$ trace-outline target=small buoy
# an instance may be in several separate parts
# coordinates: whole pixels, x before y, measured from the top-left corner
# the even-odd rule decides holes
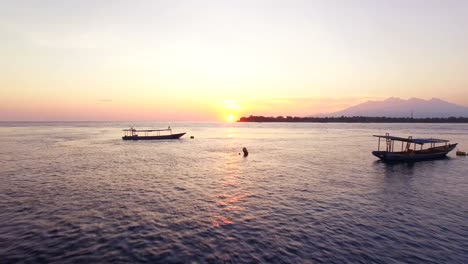
[[[191,139],[194,139],[194,136],[190,136]]]
[[[249,153],[248,152],[246,148],[244,146],[242,150],[244,155],[242,156],[247,157]]]

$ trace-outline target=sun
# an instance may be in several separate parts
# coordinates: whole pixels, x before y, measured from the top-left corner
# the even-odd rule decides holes
[[[233,120],[233,116],[231,115],[227,115],[226,119],[228,120],[226,121],[232,122]]]

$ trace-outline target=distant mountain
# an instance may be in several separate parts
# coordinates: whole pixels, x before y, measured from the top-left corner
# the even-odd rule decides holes
[[[438,117],[442,118],[451,117],[468,117],[468,107],[466,107],[450,103],[437,98],[433,98],[429,100],[425,100],[417,98],[413,98],[406,100],[394,97],[392,97],[382,101],[368,101],[337,112],[320,116],[360,116],[379,117],[383,116],[390,117],[412,117],[417,118]]]

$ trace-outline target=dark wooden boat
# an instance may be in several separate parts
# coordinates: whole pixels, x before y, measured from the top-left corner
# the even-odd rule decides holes
[[[129,129],[122,130],[126,133],[125,134],[122,138],[124,140],[159,140],[178,139],[184,135],[187,133],[178,133],[174,134],[173,135],[172,130],[169,126],[167,129],[161,129],[141,130],[137,130],[132,127]],[[165,131],[169,132],[165,134],[160,132],[165,132]],[[140,133],[144,134],[142,135],[138,134]],[[156,134],[151,134],[151,133],[155,133]]]
[[[458,145],[456,144],[449,144],[449,140],[429,138],[414,138],[410,137],[406,138],[391,136],[387,133],[385,136],[381,135],[373,135],[379,138],[378,151],[373,151],[372,154],[383,161],[394,162],[406,161],[407,162],[430,160],[443,158]],[[381,151],[380,146],[381,139],[384,139],[386,144],[386,149]],[[395,142],[401,142],[401,150],[395,150]],[[422,148],[426,144],[430,144],[430,148]]]

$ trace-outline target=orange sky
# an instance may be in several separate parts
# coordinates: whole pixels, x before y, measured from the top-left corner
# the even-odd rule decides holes
[[[81,1],[35,2],[5,1],[0,4],[0,35],[5,41],[0,41],[0,120],[142,120],[221,121],[232,115],[234,119],[247,115],[307,115],[332,112],[371,99],[383,99],[393,96],[404,98],[417,97],[425,99],[436,97],[468,107],[468,37],[466,33],[468,1],[390,1],[364,1],[354,4],[332,1],[162,1],[141,1],[136,3],[124,1]]]

